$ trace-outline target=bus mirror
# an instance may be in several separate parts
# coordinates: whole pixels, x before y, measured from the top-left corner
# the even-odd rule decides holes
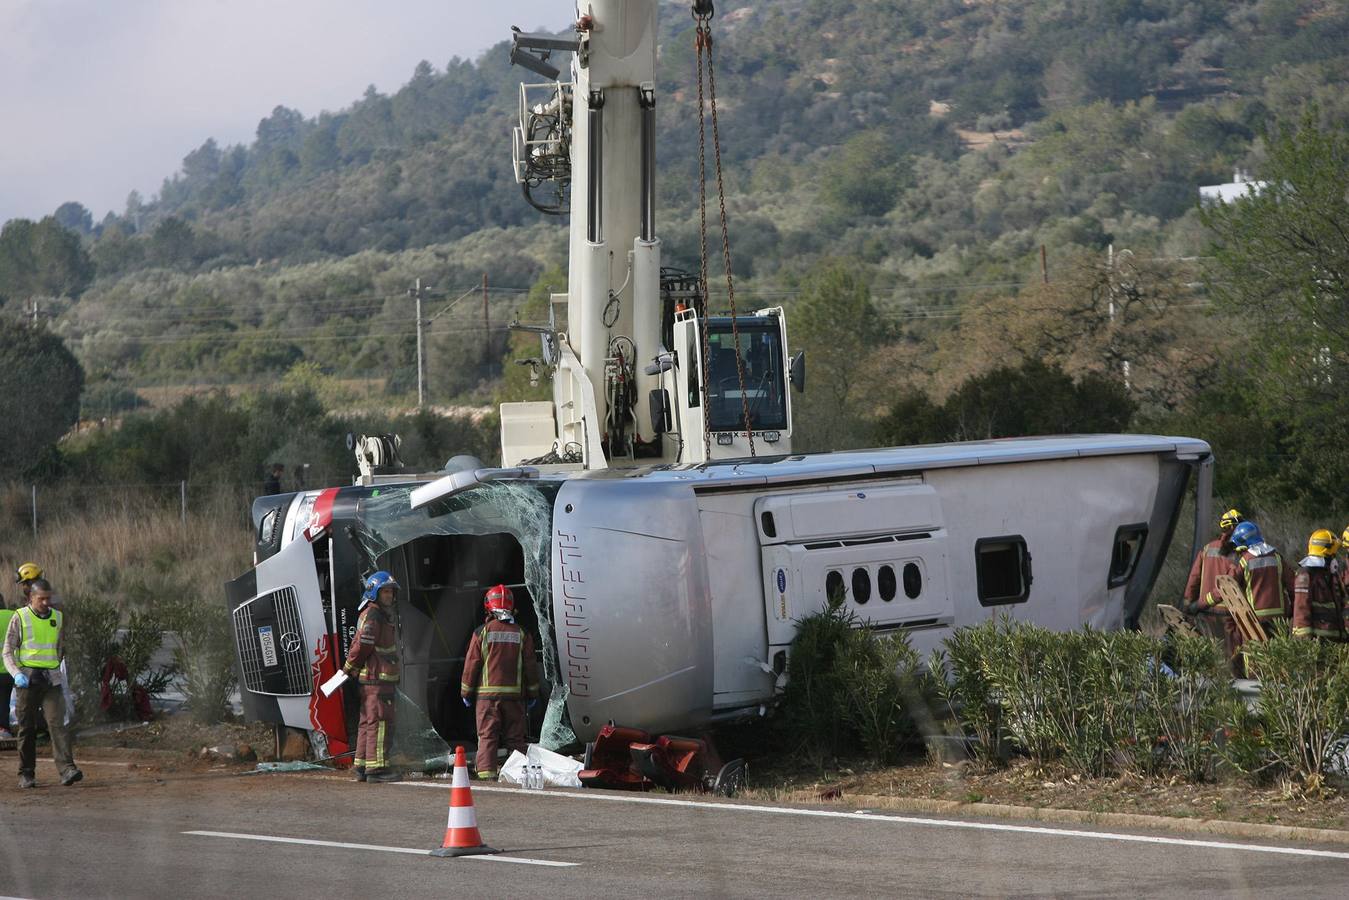
[[[800,350],[791,358],[789,371],[791,382],[797,392],[804,392],[805,384],[805,350]]]
[[[649,394],[649,409],[653,430],[657,436],[663,434],[669,430],[670,405],[668,391],[664,389],[652,389]]]

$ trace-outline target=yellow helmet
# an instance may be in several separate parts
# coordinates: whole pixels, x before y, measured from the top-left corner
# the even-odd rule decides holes
[[[1349,548],[1349,527],[1346,527],[1342,535],[1341,540],[1341,548]]]
[[[1339,542],[1329,529],[1318,529],[1310,535],[1308,543],[1308,555],[1325,559],[1333,558],[1339,548]]]
[[[21,583],[31,581],[43,577],[43,571],[37,564],[30,562],[26,562],[17,567],[15,583]]]
[[[1220,530],[1227,531],[1234,529],[1236,525],[1243,521],[1245,517],[1236,509],[1232,507],[1220,517],[1219,524]]]

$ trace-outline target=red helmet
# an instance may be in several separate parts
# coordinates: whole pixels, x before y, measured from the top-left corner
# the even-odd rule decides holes
[[[489,612],[510,612],[514,610],[514,596],[510,588],[503,584],[499,584],[487,590],[484,605]]]

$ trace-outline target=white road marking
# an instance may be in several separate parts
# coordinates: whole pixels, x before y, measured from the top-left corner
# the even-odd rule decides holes
[[[408,848],[288,837],[212,831],[186,831],[182,833],[188,835],[266,842],[376,851],[426,856],[431,852],[424,848]],[[576,867],[580,863],[532,859],[495,854],[457,857],[456,859],[489,861],[552,867]]]
[[[551,789],[544,791],[529,791],[528,796],[632,803],[718,810],[906,824],[933,827],[1007,832],[1024,834],[1253,852],[1349,860],[1349,852],[1121,833],[969,821],[940,819],[879,813],[851,812],[688,800],[667,797],[631,796],[597,792],[591,793]],[[526,794],[518,788],[485,785],[473,787],[474,791]],[[403,782],[400,786],[445,789],[444,785],[422,782]]]

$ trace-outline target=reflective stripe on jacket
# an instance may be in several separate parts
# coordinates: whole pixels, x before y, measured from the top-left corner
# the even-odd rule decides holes
[[[1239,554],[1238,561],[1243,573],[1245,596],[1259,619],[1263,621],[1288,617],[1290,612],[1290,597],[1292,586],[1292,575],[1278,553],[1267,545],[1261,545],[1263,551],[1258,556],[1247,549]]]
[[[15,613],[21,627],[21,639],[18,651],[18,659],[21,666],[43,669],[57,669],[60,665],[60,635],[64,617],[60,611],[51,610],[46,618],[39,617],[30,607],[24,607]]]
[[[1295,578],[1292,619],[1293,633],[1295,637],[1314,637],[1336,641],[1344,639],[1344,595],[1336,575],[1318,559],[1305,559]],[[1310,565],[1313,561],[1323,565]]]
[[[535,697],[540,693],[533,639],[516,623],[492,619],[476,630],[469,642],[461,684],[461,695],[465,697],[475,693],[486,699],[518,699],[524,696]]]
[[[350,675],[355,675],[361,684],[393,686],[399,682],[401,669],[397,641],[397,631],[392,616],[388,614],[375,602],[366,605],[358,617],[357,633],[350,647],[343,669]]]

